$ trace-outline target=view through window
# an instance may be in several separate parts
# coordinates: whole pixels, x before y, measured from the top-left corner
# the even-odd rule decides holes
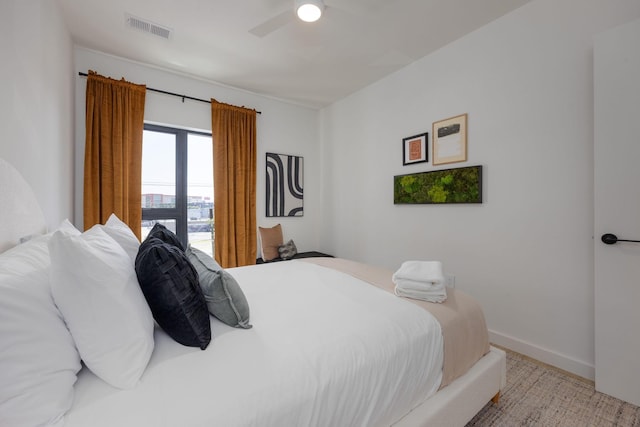
[[[213,184],[213,156],[211,134],[146,124],[143,135],[142,172],[142,239],[146,237],[155,223],[159,222],[175,233],[186,247],[187,243],[213,256],[214,251]]]

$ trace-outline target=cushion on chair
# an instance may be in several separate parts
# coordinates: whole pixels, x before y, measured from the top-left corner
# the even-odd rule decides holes
[[[278,247],[278,251],[281,259],[285,260],[292,259],[297,253],[297,249],[293,240],[289,240],[288,242]]]
[[[259,227],[261,242],[262,257],[264,261],[270,261],[279,257],[278,247],[283,244],[283,237],[281,225],[278,223],[275,227],[267,228]]]

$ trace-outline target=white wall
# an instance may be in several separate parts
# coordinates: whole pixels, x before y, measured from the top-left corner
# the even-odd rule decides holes
[[[268,227],[282,223],[284,239],[293,239],[300,251],[316,250],[318,246],[320,209],[320,159],[318,143],[318,110],[298,106],[183,75],[170,72],[94,51],[75,47],[76,83],[76,184],[75,199],[77,225],[82,226],[82,192],[85,133],[85,108],[86,78],[78,76],[78,72],[93,70],[103,75],[118,79],[123,77],[129,81],[150,87],[203,99],[214,98],[221,102],[254,108],[262,113],[257,119],[258,162],[257,167],[257,221],[259,226]],[[304,216],[293,218],[265,218],[265,152],[304,156]],[[187,100],[183,103],[180,98],[147,91],[145,107],[145,121],[190,129],[211,131],[211,104]]]
[[[71,39],[55,2],[48,0],[2,0],[0,4],[0,56],[2,60],[0,67],[0,127],[2,134],[0,141],[0,155],[20,171],[34,191],[43,210],[48,228],[53,229],[64,219],[73,215],[73,60]]]
[[[324,216],[321,249],[340,256],[396,268],[406,259],[440,259],[447,273],[456,276],[456,287],[476,296],[484,307],[493,341],[581,375],[593,379],[594,348],[593,204],[593,104],[592,37],[597,33],[640,16],[640,2],[625,0],[537,0],[428,56],[385,79],[321,111]],[[393,204],[393,175],[475,164],[484,165],[484,202],[480,205],[431,205],[413,206]],[[427,164],[403,166],[401,138],[426,131],[431,134],[432,122],[468,112],[468,162],[438,167]]]

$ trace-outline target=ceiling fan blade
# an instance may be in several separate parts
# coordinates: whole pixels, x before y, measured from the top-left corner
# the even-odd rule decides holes
[[[263,37],[278,29],[292,21],[295,17],[293,10],[293,7],[273,17],[253,28],[248,31],[258,37]]]

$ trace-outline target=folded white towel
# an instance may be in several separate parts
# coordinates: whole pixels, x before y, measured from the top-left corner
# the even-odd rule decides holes
[[[393,274],[392,278],[393,282],[397,284],[397,279],[404,279],[417,282],[437,283],[444,282],[444,277],[442,269],[442,263],[439,261],[405,261],[397,271]]]
[[[395,295],[438,303],[445,301],[447,297],[445,286],[445,281],[442,269],[442,265],[440,261],[406,261],[401,266],[392,276],[392,280],[395,285]]]
[[[442,289],[436,290],[435,289],[424,291],[420,290],[408,289],[404,289],[400,287],[396,286],[394,291],[397,296],[410,298],[415,299],[422,300],[434,303],[440,303],[445,302],[447,298],[446,290],[443,286]]]
[[[425,292],[428,291],[439,291],[445,288],[445,280],[439,280],[431,282],[423,281],[417,281],[406,279],[395,279],[395,284],[396,286],[405,290],[416,290]]]

